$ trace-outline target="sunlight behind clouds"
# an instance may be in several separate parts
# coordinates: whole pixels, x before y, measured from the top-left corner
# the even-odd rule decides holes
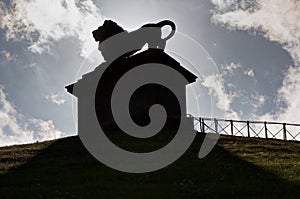
[[[0,28],[5,29],[5,35],[8,40],[28,40],[31,44],[29,48],[32,52],[41,54],[42,53],[51,51],[51,47],[57,42],[65,38],[73,37],[79,39],[79,46],[81,47],[80,56],[87,57],[90,52],[96,47],[95,43],[91,35],[91,31],[99,26],[102,20],[102,16],[99,10],[91,0],[50,0],[52,1],[38,0],[23,1],[11,0],[11,8],[5,7],[3,3],[0,4],[1,19],[0,24]]]

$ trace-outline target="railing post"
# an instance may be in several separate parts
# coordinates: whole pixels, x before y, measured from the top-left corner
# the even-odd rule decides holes
[[[215,118],[214,117],[215,129],[216,134],[218,134],[218,120]]]
[[[199,132],[202,133],[202,128],[201,117],[198,118],[199,126]],[[197,120],[197,119],[196,118],[196,120]]]
[[[247,132],[249,138],[250,136],[250,125],[248,120],[247,122]]]
[[[233,122],[234,121],[230,120],[231,132],[232,137],[234,135],[233,130]]]
[[[205,133],[205,125],[204,118],[202,118],[202,132]]]
[[[286,140],[287,140],[287,136],[286,127],[286,123],[283,123],[283,139]]]
[[[267,140],[268,136],[268,131],[267,126],[267,122],[265,120],[264,124],[265,132],[265,137]]]

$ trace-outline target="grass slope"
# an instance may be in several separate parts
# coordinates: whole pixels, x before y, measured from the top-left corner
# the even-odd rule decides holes
[[[217,145],[209,155],[203,159],[198,159],[197,155],[203,139],[203,135],[198,135],[189,150],[178,160],[166,168],[155,172],[143,174],[129,174],[116,171],[105,166],[94,159],[86,150],[81,143],[78,137],[74,137],[34,144],[0,148],[0,198],[120,198],[251,198],[300,198],[300,143],[237,137],[222,136]]]

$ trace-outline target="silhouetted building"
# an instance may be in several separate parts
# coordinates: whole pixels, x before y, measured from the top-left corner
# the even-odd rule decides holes
[[[150,41],[146,42],[151,48],[141,52],[137,52],[141,47],[143,36],[137,31],[131,34],[124,30],[115,23],[111,21],[106,21],[103,25],[93,32],[95,40],[100,42],[99,48],[111,52],[115,50],[118,45],[125,50],[128,45],[134,46],[137,45],[137,49],[114,60],[109,53],[101,51],[106,61],[96,68],[93,72],[86,74],[77,82],[66,87],[67,91],[78,98],[78,117],[88,120],[89,113],[84,110],[86,106],[94,105],[98,120],[103,130],[112,131],[116,131],[120,130],[114,119],[111,106],[111,98],[114,88],[122,76],[132,69],[145,64],[150,64],[149,67],[153,67],[159,71],[159,67],[168,67],[180,73],[188,82],[179,80],[174,80],[170,77],[166,76],[166,81],[173,81],[174,86],[182,91],[178,100],[172,91],[165,87],[157,84],[148,84],[141,87],[136,90],[130,100],[129,107],[130,114],[134,122],[139,125],[144,126],[150,123],[149,111],[150,107],[156,104],[162,105],[165,109],[167,113],[167,120],[163,129],[176,130],[179,126],[178,122],[183,116],[186,120],[186,85],[196,81],[197,77],[182,66],[174,59],[163,51],[166,39],[157,38],[164,41],[159,41],[155,45],[155,37]],[[124,42],[109,46],[101,46],[101,42],[113,35],[125,32],[125,37],[121,36]],[[171,25],[174,32],[175,28],[174,22],[164,21],[157,24],[144,25],[145,27],[152,26],[159,26]],[[132,34],[136,38],[137,44],[133,44]],[[150,30],[146,35],[157,31]],[[81,92],[76,94],[76,90]],[[139,79],[144,77],[135,77]],[[191,126],[193,124],[191,119]]]

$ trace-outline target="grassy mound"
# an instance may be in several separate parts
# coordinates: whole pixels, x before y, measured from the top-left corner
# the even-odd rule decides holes
[[[155,172],[143,174],[129,174],[110,169],[93,158],[83,146],[78,137],[72,137],[51,141],[26,145],[6,147],[0,148],[0,198],[131,198],[262,198],[300,198],[300,143],[271,140],[222,136],[213,150],[207,157],[199,160],[197,156],[204,136],[199,134],[190,148],[178,161],[163,169]]]

